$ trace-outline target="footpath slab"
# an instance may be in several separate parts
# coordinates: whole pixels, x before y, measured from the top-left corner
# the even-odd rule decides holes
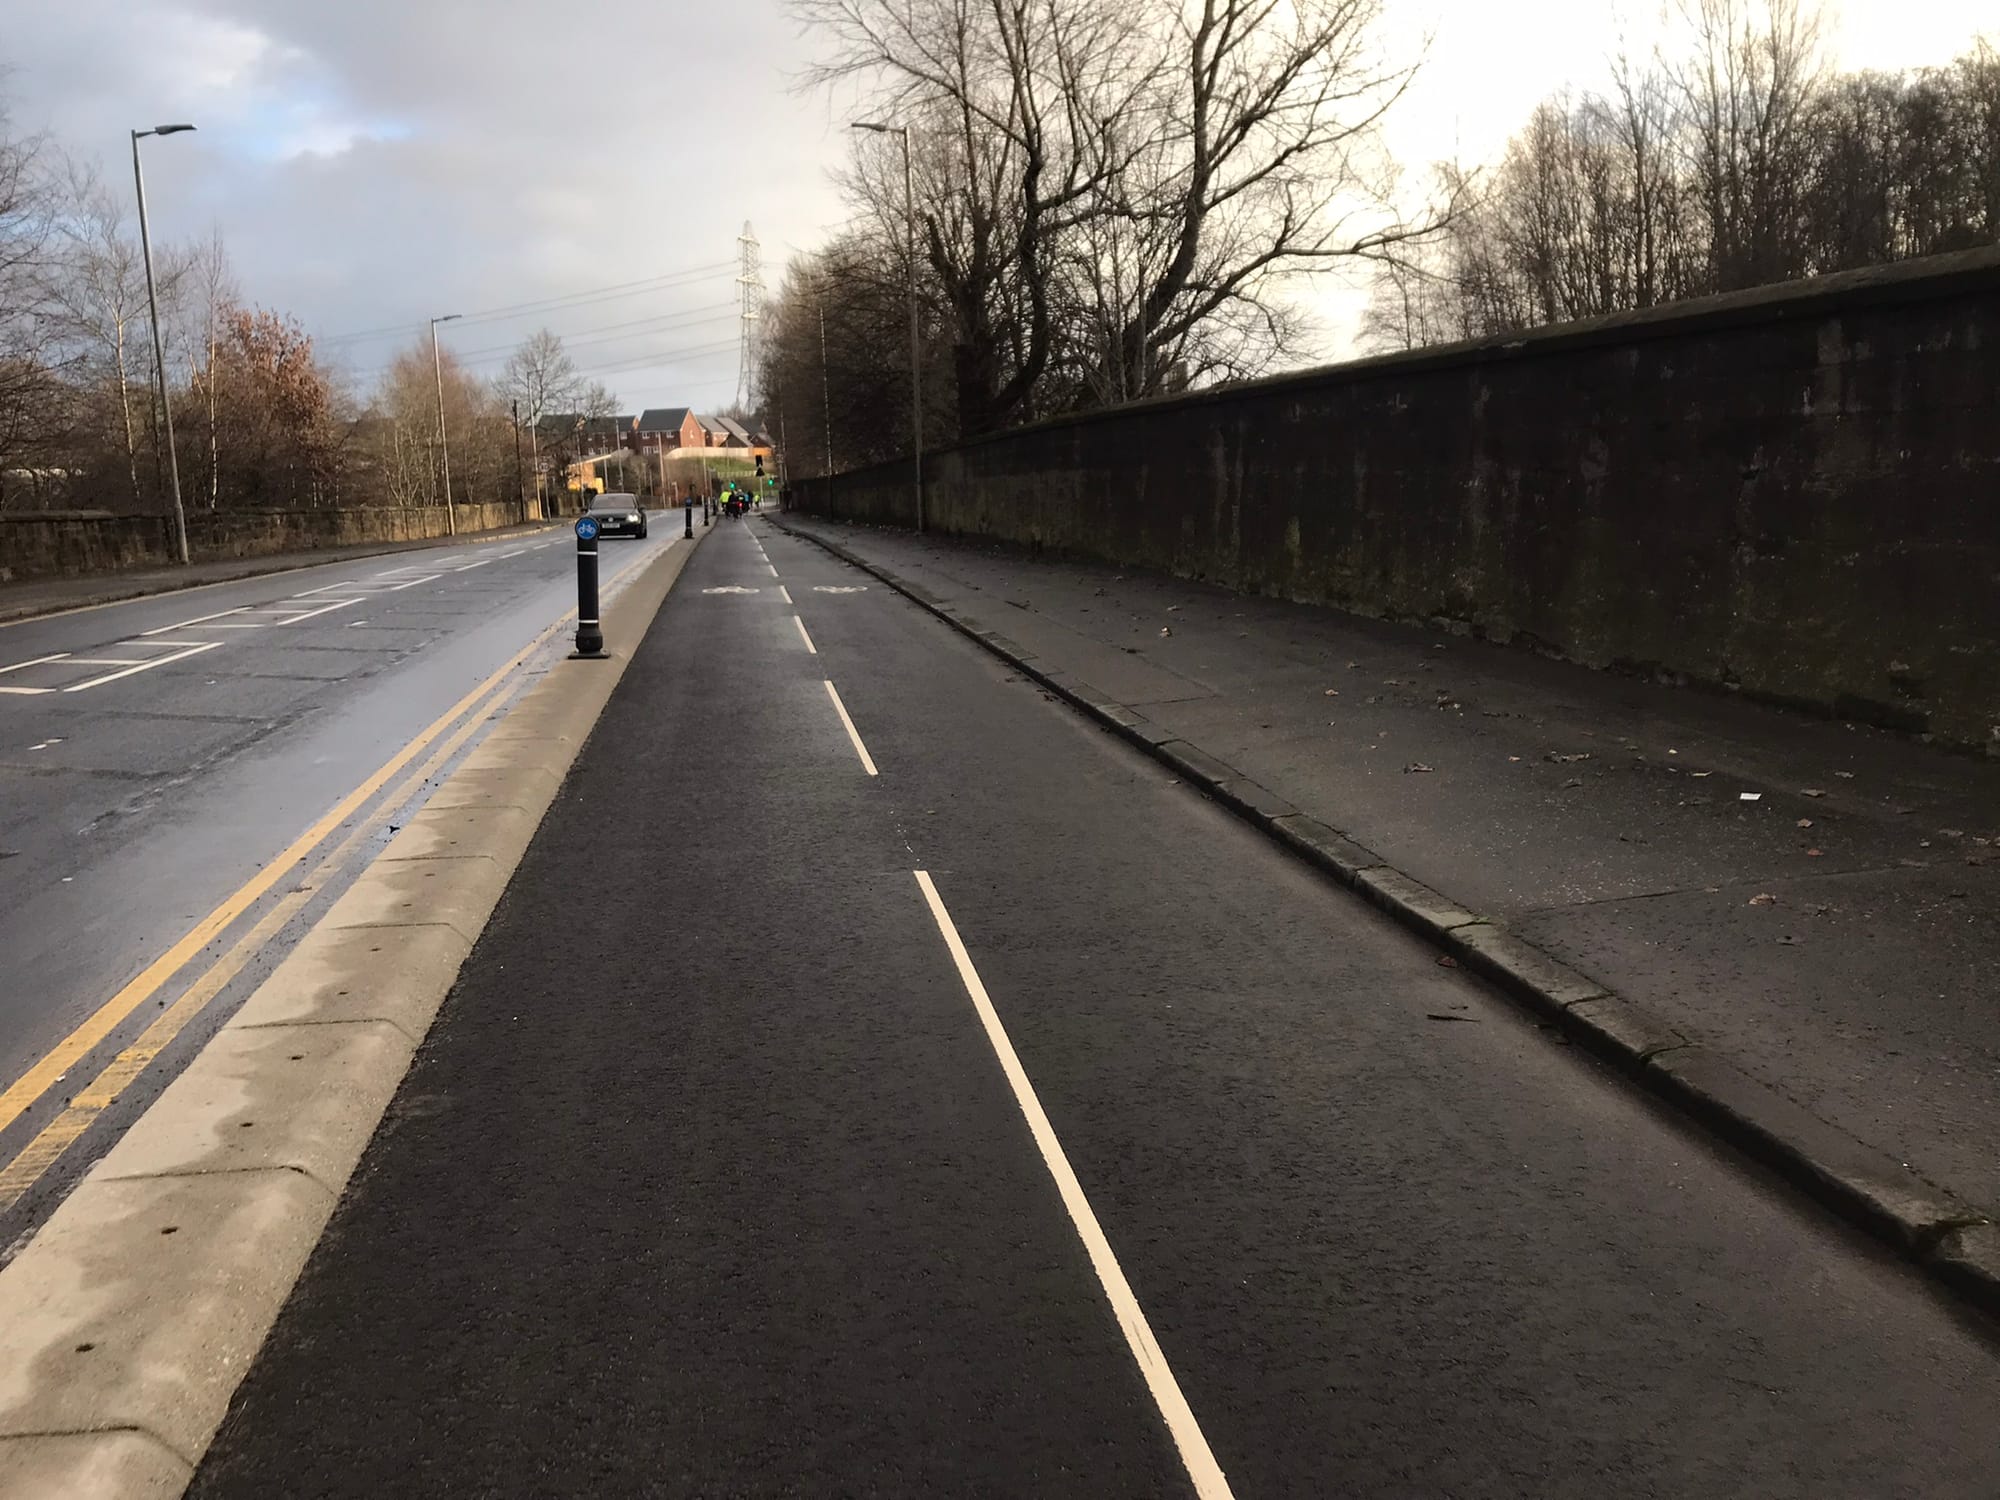
[[[1442,946],[1731,1137],[1987,1302],[2000,1300],[2000,1015],[2000,762],[1943,752],[1905,737],[1667,684],[1600,672],[1419,624],[1388,622],[968,541],[824,522],[792,514],[783,524],[838,549],[1012,660]]]
[[[458,536],[334,546],[253,557],[202,559],[183,567],[151,568],[76,577],[37,579],[0,585],[0,625],[62,612],[368,557],[441,546],[501,541],[544,533],[566,523],[559,521],[542,521]]]

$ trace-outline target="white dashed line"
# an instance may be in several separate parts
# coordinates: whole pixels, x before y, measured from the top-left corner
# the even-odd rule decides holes
[[[244,606],[194,618],[174,624],[139,633],[141,638],[171,633],[173,631],[243,613],[250,607]]]
[[[824,685],[867,775],[874,777],[879,775],[877,768],[865,746],[833,683],[828,679]]]
[[[811,654],[818,654],[815,646],[806,629],[801,618],[795,614],[794,620],[807,650]]]
[[[137,673],[183,660],[219,646],[224,643],[218,641],[190,644],[187,648],[156,659],[128,666],[119,671],[113,672],[78,683],[68,685],[61,689],[64,693],[79,692],[133,675]]]
[[[358,598],[347,598],[329,602],[316,608],[277,622],[281,625],[295,625],[344,607],[350,607],[362,601]]]
[[[42,664],[66,659],[71,653],[64,652],[52,654],[12,664],[5,667],[0,667],[0,674],[16,671]]]
[[[1175,1442],[1199,1500],[1231,1500],[1231,1490],[1193,1414],[1075,1174],[961,938],[927,870],[913,872],[1042,1157],[1088,1255],[1141,1374]]]
[[[791,598],[785,586],[781,584],[779,590],[781,596],[786,604],[790,605],[794,602]]]

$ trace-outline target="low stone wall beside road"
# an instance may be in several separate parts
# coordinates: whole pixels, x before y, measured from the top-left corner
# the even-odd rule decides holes
[[[190,552],[195,561],[255,557],[329,546],[428,539],[448,534],[443,507],[376,506],[320,509],[191,512],[188,517]],[[36,578],[112,573],[174,562],[171,516],[75,513],[0,515],[0,584]],[[456,504],[454,520],[460,534],[520,524],[538,518],[533,502]]]
[[[1430,621],[1595,664],[1659,671],[2000,751],[2000,251],[1986,249],[1537,331],[1522,336],[1396,355],[1026,428],[925,457],[927,521],[939,530],[997,538],[1375,615]],[[792,485],[791,504],[840,519],[911,525],[915,510],[907,461]]]

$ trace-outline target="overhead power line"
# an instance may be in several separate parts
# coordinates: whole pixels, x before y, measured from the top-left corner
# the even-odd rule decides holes
[[[473,323],[494,321],[587,305],[733,277],[738,269],[738,261],[732,260],[702,265],[637,281],[587,289],[548,298],[467,312],[458,321]],[[409,322],[321,337],[316,341],[323,346],[409,333],[426,326],[420,318]]]

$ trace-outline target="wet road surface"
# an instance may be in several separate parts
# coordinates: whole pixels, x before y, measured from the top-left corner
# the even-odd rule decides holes
[[[1364,907],[865,576],[753,522],[713,538],[670,596],[476,949],[194,1483],[198,1497],[431,1495],[1990,1496],[2000,1449],[1995,1333],[1811,1207],[1699,1138]],[[643,768],[700,763],[699,785],[659,784]]]

